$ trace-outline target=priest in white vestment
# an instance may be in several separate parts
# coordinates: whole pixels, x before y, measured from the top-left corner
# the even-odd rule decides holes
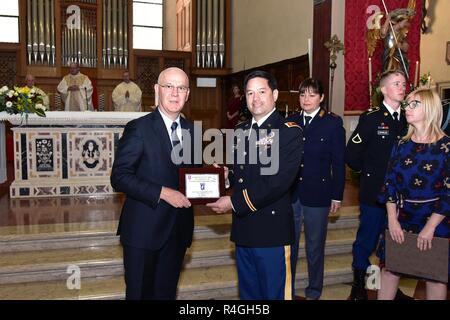
[[[114,111],[129,112],[135,111],[137,112],[141,111],[142,92],[138,85],[130,80],[130,76],[128,71],[123,72],[123,82],[116,86],[112,93],[112,98],[114,106]]]
[[[60,93],[65,104],[65,111],[93,111],[92,97],[93,89],[92,84],[89,78],[85,75],[81,73],[79,67],[77,63],[70,63],[70,74],[67,75],[62,79],[57,88],[58,92]]]
[[[25,78],[25,82],[26,86],[27,87],[31,90],[35,89],[34,90],[35,92],[42,97],[42,103],[46,110],[49,110],[49,98],[47,94],[41,89],[35,86],[35,78],[33,75],[29,74],[27,74]]]

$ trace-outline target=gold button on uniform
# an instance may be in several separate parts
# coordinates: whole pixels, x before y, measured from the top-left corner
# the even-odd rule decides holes
[[[243,183],[243,179],[241,178],[237,181],[242,184]]]

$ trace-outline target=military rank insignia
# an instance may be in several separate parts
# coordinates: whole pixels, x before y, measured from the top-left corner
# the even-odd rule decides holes
[[[352,139],[351,141],[355,144],[359,144],[362,143],[362,140],[359,134],[356,134]]]

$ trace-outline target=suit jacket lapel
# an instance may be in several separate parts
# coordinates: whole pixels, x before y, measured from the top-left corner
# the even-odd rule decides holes
[[[169,158],[170,160],[170,157],[172,149],[172,144],[170,138],[168,134],[167,129],[160,113],[159,114],[159,110],[155,110],[152,114],[154,115],[153,119],[153,125],[150,127],[153,129],[155,136],[160,137],[161,145],[162,148]]]

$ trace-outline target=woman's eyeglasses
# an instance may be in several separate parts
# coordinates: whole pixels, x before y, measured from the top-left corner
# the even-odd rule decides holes
[[[418,107],[419,105],[420,107],[421,102],[417,100],[414,100],[410,101],[404,101],[402,104],[402,108],[405,109],[409,107],[409,108],[413,110],[414,109]]]

